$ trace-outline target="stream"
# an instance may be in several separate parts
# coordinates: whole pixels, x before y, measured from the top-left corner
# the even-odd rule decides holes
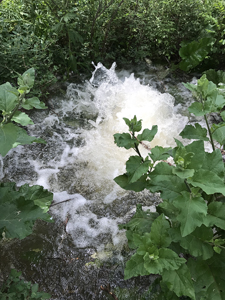
[[[30,115],[35,124],[29,126],[28,133],[45,139],[47,144],[37,144],[21,146],[11,150],[4,159],[0,158],[0,179],[4,181],[15,181],[18,186],[28,183],[32,185],[40,185],[54,193],[54,201],[49,213],[54,217],[55,223],[36,222],[33,234],[21,241],[15,240],[0,245],[0,267],[2,277],[12,267],[22,271],[25,279],[39,284],[42,291],[48,292],[52,295],[51,299],[63,300],[70,299],[83,300],[112,299],[112,296],[101,290],[101,286],[111,285],[112,290],[120,300],[127,299],[147,299],[142,297],[155,277],[149,276],[139,277],[124,281],[123,276],[125,261],[129,254],[125,232],[118,229],[118,225],[127,222],[135,212],[136,203],[141,203],[144,209],[155,210],[155,206],[161,199],[147,191],[137,193],[122,190],[112,179],[125,172],[125,162],[133,152],[117,147],[114,143],[113,134],[127,132],[127,126],[124,121],[124,117],[131,119],[134,115],[143,120],[143,129],[158,125],[158,132],[150,147],[158,145],[165,147],[176,145],[173,138],[177,138],[188,121],[194,121],[188,113],[187,108],[193,100],[189,91],[183,86],[182,81],[191,79],[182,79],[167,73],[166,68],[148,63],[145,67],[131,70],[116,70],[116,63],[108,70],[99,62],[89,79],[80,84],[67,83],[65,96],[55,96],[48,100],[48,110],[32,111]],[[147,155],[147,150],[143,148],[140,153]]]

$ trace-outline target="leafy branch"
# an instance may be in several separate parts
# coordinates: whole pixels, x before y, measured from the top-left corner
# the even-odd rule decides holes
[[[18,80],[18,89],[15,88],[8,82],[4,84],[0,85],[0,109],[2,117],[2,120],[0,124],[0,155],[5,156],[9,150],[19,145],[30,144],[34,142],[41,143],[45,143],[44,139],[29,136],[25,130],[15,124],[19,124],[23,126],[26,126],[33,123],[29,116],[25,113],[20,111],[22,109],[29,110],[34,108],[39,109],[45,109],[47,108],[44,103],[40,101],[37,97],[27,98],[25,97],[30,91],[34,84],[35,76],[35,72],[34,68],[27,70],[23,75],[19,75]]]
[[[115,134],[113,139],[118,146],[133,150],[139,155],[130,157],[126,163],[126,173],[115,178],[115,182],[124,189],[138,192],[146,189],[153,193],[156,192],[160,193],[162,201],[157,207],[155,213],[148,212],[145,215],[140,206],[137,206],[137,212],[128,223],[119,227],[127,230],[126,234],[130,248],[137,250],[127,263],[124,273],[126,279],[136,276],[154,274],[160,275],[161,296],[165,299],[178,299],[177,297],[185,296],[191,299],[224,299],[225,287],[225,280],[222,266],[225,265],[225,241],[224,237],[225,223],[225,206],[224,202],[225,190],[224,178],[225,172],[221,151],[225,142],[225,122],[210,127],[207,116],[214,112],[220,114],[224,120],[222,109],[225,104],[225,98],[217,86],[204,75],[198,81],[197,85],[186,83],[186,87],[193,92],[196,101],[189,106],[189,111],[197,116],[204,116],[206,123],[206,128],[201,127],[197,122],[194,126],[188,124],[180,134],[182,138],[196,140],[185,146],[179,140],[175,140],[177,145],[173,148],[165,148],[157,146],[149,149],[148,157],[142,158],[138,145],[145,141],[151,142],[157,133],[157,126],[153,126],[151,130],[145,129],[140,134],[136,134],[142,130],[142,121],[137,119],[135,115],[131,120],[124,118],[125,123],[129,126],[129,133]],[[204,141],[210,141],[212,148],[212,153],[205,152]],[[166,161],[170,156],[173,160],[174,164],[168,164]],[[220,143],[221,149],[215,149],[215,142]]]

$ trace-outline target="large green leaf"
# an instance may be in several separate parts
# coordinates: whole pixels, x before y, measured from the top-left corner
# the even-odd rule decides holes
[[[50,216],[43,211],[43,209],[36,205],[32,199],[30,199],[30,195],[26,193],[22,194],[18,191],[15,190],[15,187],[9,186],[0,186],[0,230],[1,234],[4,230],[6,238],[17,238],[22,239],[31,234],[34,223],[37,219],[41,219],[47,221],[51,221]],[[42,190],[44,188],[38,187]]]
[[[225,275],[224,271],[225,267],[225,251],[223,250],[220,255],[215,253],[213,257],[208,260],[188,259],[188,266],[190,270],[193,281],[196,294],[196,299],[199,300],[203,299],[206,300],[225,300]]]
[[[22,103],[21,106],[22,107],[27,110],[34,109],[32,108],[41,109],[45,109],[48,107],[36,97],[31,97],[33,98],[25,98]]]
[[[143,255],[134,254],[131,258],[126,264],[126,267],[124,271],[124,279],[126,280],[132,277],[135,277],[140,275],[142,276],[149,275],[149,272],[145,269],[144,264],[144,260]]]
[[[188,71],[193,68],[197,66],[206,57],[215,41],[215,39],[211,38],[203,38],[198,41],[194,41],[190,43],[183,44],[179,50],[179,54],[183,60],[179,63],[179,68],[185,71]]]
[[[186,262],[186,260],[182,258],[179,257],[175,252],[170,249],[165,248],[161,248],[155,253],[151,253],[147,252],[144,256],[144,265],[145,269],[150,273],[148,274],[161,274],[166,270],[174,270],[179,269],[180,266]]]
[[[190,193],[186,192],[181,192],[181,195],[174,199],[173,204],[176,208],[180,209],[180,212],[178,216],[177,214],[177,220],[181,223],[181,227],[180,228],[182,237],[184,237],[188,235],[196,229],[194,228],[201,226],[203,223],[204,217],[206,216],[207,212],[207,205],[205,201],[202,197],[192,197]]]
[[[4,156],[8,153],[9,150],[13,148],[13,144],[16,142],[18,135],[18,127],[11,123],[7,123],[9,124],[4,124],[0,125],[0,153],[3,157]]]
[[[186,264],[182,264],[180,268],[177,270],[164,270],[164,271],[162,275],[162,279],[163,281],[171,291],[175,292],[175,294],[179,297],[183,296],[187,296],[194,300],[196,299],[195,296],[195,292],[193,287],[193,283],[191,277],[190,272]]]
[[[160,203],[157,207],[157,211],[159,214],[163,213],[168,217],[169,217],[172,222],[174,223],[178,220],[176,220],[176,216],[179,214],[180,210],[174,206],[172,201],[164,200],[164,201]]]
[[[210,110],[208,110],[204,109],[204,107],[202,103],[198,102],[195,102],[191,104],[188,109],[189,112],[194,114],[196,116],[202,116],[206,114],[210,113]]]
[[[221,202],[213,202],[208,205],[208,214],[205,219],[204,224],[209,227],[213,226],[214,225],[224,230],[225,230],[225,204]]]
[[[208,80],[211,81],[217,85],[220,83],[225,83],[225,72],[224,72],[221,70],[216,71],[215,69],[210,69],[204,72],[205,73]]]
[[[221,194],[225,195],[225,187],[223,179],[213,172],[208,170],[200,169],[201,170],[197,170],[192,178],[188,178],[187,180],[189,184],[191,184],[196,187],[200,187],[203,191],[209,195],[211,194],[218,193],[223,193]]]
[[[165,217],[164,214],[162,214],[156,219],[155,219],[153,223],[152,222],[150,237],[151,240],[158,248],[167,247],[170,245],[171,241],[172,241],[170,237],[169,232],[170,225],[168,221]]]
[[[208,228],[203,225],[201,227],[197,227],[193,232],[188,235],[184,237],[181,236],[181,234],[179,238],[178,235],[180,233],[177,233],[176,237],[179,241],[180,245],[189,252],[192,256],[197,257],[201,256],[203,260],[209,259],[209,258],[213,256],[214,250],[213,252],[213,248],[210,244],[210,241],[213,237],[213,232],[212,228]]]
[[[27,114],[19,111],[16,111],[13,116],[12,119],[12,121],[16,122],[22,125],[23,126],[25,126],[29,124],[34,124],[33,122]]]
[[[209,140],[207,136],[207,131],[204,127],[203,129],[200,124],[196,123],[195,122],[195,127],[191,125],[186,125],[182,132],[181,131],[180,135],[182,138],[193,139],[198,139],[202,140],[207,141]]]
[[[129,183],[132,183],[136,181],[141,178],[144,174],[148,172],[150,165],[151,162],[148,160],[143,162],[142,158],[139,156],[130,156],[129,160],[126,162],[126,166],[127,174],[129,177]]]
[[[149,184],[149,188],[151,192],[161,192],[161,195],[162,199],[167,199],[172,201],[175,198],[180,195],[181,191],[183,191],[187,190],[187,188],[183,180],[175,175],[174,173],[173,175],[173,167],[164,162],[159,162],[161,163],[157,164],[154,170],[150,175],[151,180]]]
[[[19,145],[23,145],[30,144],[34,142],[38,143],[42,143],[46,144],[46,143],[43,139],[34,137],[35,136],[29,136],[26,131],[26,130],[23,129],[19,127],[17,127],[17,137],[16,141],[13,145],[13,149],[14,148]]]
[[[47,190],[46,190],[41,186],[38,185],[30,186],[27,184],[25,184],[19,188],[19,193],[25,197],[27,199],[34,201],[35,204],[43,209],[44,213],[48,211],[53,199],[53,194]]]
[[[0,110],[4,111],[7,113],[9,113],[14,109],[18,102],[18,95],[15,94],[14,90],[17,91],[17,90],[13,88],[9,82],[6,83],[1,85],[0,86]]]
[[[120,175],[115,178],[114,179],[115,182],[122,188],[126,190],[132,190],[136,192],[139,192],[145,189],[146,187],[146,182],[147,176],[146,174],[142,176],[135,182],[130,183],[130,176],[129,178],[128,174],[122,174],[124,175]]]
[[[16,126],[12,123],[7,123],[9,124],[2,124],[0,127],[0,153],[3,157],[7,154],[10,149],[14,148],[19,145],[21,145],[30,144],[34,142],[41,143],[46,143],[43,139],[34,137],[27,134],[26,130]]]
[[[203,164],[202,164],[201,168],[207,171],[210,171],[216,174],[219,178],[223,179],[224,177],[224,165],[221,153],[222,152],[218,149],[210,153],[206,152],[205,152]]]
[[[225,143],[225,123],[221,124],[215,125],[214,123],[211,129],[213,133],[212,134],[213,139],[217,141],[220,145],[224,145]]]

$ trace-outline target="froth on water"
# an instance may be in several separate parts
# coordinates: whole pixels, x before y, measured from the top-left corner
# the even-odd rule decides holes
[[[148,85],[144,85],[132,74],[126,77],[118,77],[115,71],[115,63],[109,70],[99,63],[95,68],[91,80],[81,85],[73,84],[68,85],[66,97],[62,99],[52,99],[51,103],[57,102],[52,113],[48,115],[44,112],[37,112],[35,124],[30,127],[30,134],[43,137],[47,140],[47,145],[36,153],[34,149],[24,151],[24,147],[19,147],[11,151],[5,163],[9,168],[8,177],[20,184],[27,182],[31,184],[39,184],[55,193],[55,202],[65,201],[67,197],[73,200],[52,207],[52,212],[64,219],[69,212],[71,216],[66,228],[72,235],[77,246],[86,246],[96,241],[99,234],[107,234],[111,236],[114,244],[119,244],[117,224],[119,219],[110,217],[110,211],[107,217],[103,214],[99,217],[97,206],[109,204],[127,194],[112,179],[125,171],[125,163],[129,156],[136,153],[117,147],[114,143],[113,134],[127,132],[128,128],[123,119],[124,117],[131,119],[136,115],[138,119],[142,119],[143,128],[150,128],[154,125],[158,125],[158,132],[154,140],[149,144],[150,148],[156,145],[165,146],[174,146],[174,138],[178,138],[180,132],[187,122],[187,118],[178,113],[174,104],[174,98],[169,94],[160,92]],[[144,148],[139,150],[145,157],[148,153]],[[10,159],[16,162],[10,172]],[[90,206],[95,207],[92,211]],[[16,172],[16,168],[21,171]],[[17,178],[15,174],[20,174]]]

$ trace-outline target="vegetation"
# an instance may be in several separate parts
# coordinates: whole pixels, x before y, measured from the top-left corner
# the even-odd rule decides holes
[[[25,282],[20,279],[21,272],[17,272],[17,271],[13,269],[10,274],[10,275],[5,284],[1,287],[0,294],[2,300],[7,300],[22,299],[31,300],[38,299],[42,300],[45,299],[49,299],[51,296],[49,294],[42,292],[38,292],[38,284],[36,284],[32,285],[31,282]]]
[[[31,234],[34,224],[37,219],[41,219],[52,223],[52,218],[47,213],[53,199],[53,194],[43,189],[43,186],[30,186],[26,184],[17,189],[15,182],[2,183],[0,185],[0,242],[8,241],[6,240],[16,238],[22,239]],[[31,68],[18,77],[18,88],[14,88],[9,82],[0,85],[0,109],[1,113],[0,118],[0,155],[5,156],[9,150],[20,145],[30,144],[34,142],[45,143],[42,139],[34,137],[28,135],[25,129],[21,128],[20,125],[25,126],[33,123],[27,114],[20,109],[29,110],[34,108],[39,109],[44,109],[47,107],[37,97],[25,98],[34,85],[35,75],[35,70]],[[25,282],[19,278],[21,274],[15,270],[11,270],[11,274],[0,290],[1,299],[48,299],[51,295],[44,293],[39,293],[37,284],[33,285],[29,282]]]
[[[156,212],[144,211],[138,204],[136,213],[128,223],[119,227],[125,229],[130,249],[135,249],[135,253],[126,264],[125,273],[125,279],[140,275],[159,274],[160,278],[156,282],[161,288],[157,293],[157,299],[178,299],[182,296],[186,296],[190,299],[224,299],[224,274],[223,270],[225,259],[225,204],[224,163],[222,155],[225,142],[225,114],[223,110],[225,102],[223,85],[218,86],[207,79],[205,74],[198,81],[197,86],[189,83],[184,85],[192,91],[196,100],[189,108],[189,112],[197,116],[204,116],[206,128],[198,124],[186,126],[180,135],[183,139],[196,140],[184,147],[181,141],[175,140],[177,145],[174,149],[155,146],[146,157],[142,156],[139,147],[145,141],[151,142],[157,132],[157,126],[153,126],[151,130],[145,129],[138,135],[142,128],[142,122],[135,117],[131,120],[123,118],[129,128],[129,133],[115,134],[114,136],[116,145],[128,149],[133,148],[138,155],[130,157],[126,164],[126,173],[115,178],[115,182],[124,189],[138,192],[146,189],[154,193],[160,193],[162,201],[157,207]],[[207,117],[211,113],[217,112],[221,117],[221,123],[210,126]],[[216,81],[224,82],[221,71],[217,72],[212,70],[207,73],[211,76],[215,75]],[[213,151],[209,153],[204,150],[204,141],[210,142]],[[174,158],[172,164],[166,160],[170,157]]]
[[[0,36],[1,40],[0,51],[0,84],[17,77],[17,73],[22,73],[29,68],[34,67],[36,71],[36,81],[33,93],[39,96],[47,91],[48,86],[56,82],[58,76],[66,78],[79,75],[79,72],[85,72],[90,69],[91,61],[101,61],[106,65],[116,61],[120,64],[142,61],[146,58],[163,61],[168,64],[169,61],[180,62],[179,54],[180,46],[195,41],[199,41],[204,38],[211,38],[211,43],[207,43],[207,53],[203,55],[208,64],[213,62],[214,67],[224,62],[224,26],[225,8],[224,1],[192,0],[168,1],[124,0],[40,0],[36,1],[26,0],[3,0],[0,4]],[[184,57],[183,50],[180,57]]]
[[[184,71],[199,70],[208,70],[198,81],[198,85],[185,84],[193,93],[197,101],[190,106],[189,111],[197,116],[204,116],[207,128],[203,128],[198,124],[186,126],[181,134],[183,138],[196,140],[185,147],[178,139],[176,148],[154,147],[145,159],[141,155],[139,147],[144,141],[151,142],[157,132],[157,126],[153,126],[151,130],[145,129],[139,134],[142,128],[141,121],[135,117],[131,120],[124,119],[131,133],[115,134],[115,142],[120,147],[133,148],[138,155],[130,157],[126,164],[126,173],[114,179],[124,189],[138,192],[146,188],[152,192],[160,192],[162,200],[155,213],[144,211],[138,204],[136,213],[129,223],[120,227],[126,229],[129,246],[135,253],[127,263],[125,271],[125,279],[140,275],[159,274],[159,278],[152,289],[158,299],[177,299],[182,296],[192,299],[224,299],[224,283],[223,268],[225,251],[224,200],[225,193],[224,176],[223,147],[225,143],[224,82],[224,72],[207,69],[224,66],[225,40],[225,2],[217,0],[99,0],[1,0],[0,6],[0,153],[3,157],[14,147],[35,142],[46,143],[41,138],[31,137],[22,126],[33,124],[31,119],[24,111],[32,109],[45,109],[46,105],[37,98],[46,95],[50,86],[58,80],[72,78],[90,70],[91,61],[101,61],[106,65],[116,61],[121,64],[142,62],[146,58],[163,62],[173,69],[179,68]],[[39,186],[24,185],[19,188],[12,182],[0,184],[0,239],[15,238],[23,239],[32,232],[32,228],[36,219],[51,220],[47,212],[52,200],[52,194]],[[19,280],[20,274],[13,270],[8,280],[2,287],[0,293],[2,299],[48,299],[49,295],[37,292],[39,286]],[[223,121],[210,127],[207,117],[212,112],[219,113]],[[212,154],[204,151],[204,140],[212,144]],[[175,164],[170,164],[166,161],[168,157],[172,157]]]

